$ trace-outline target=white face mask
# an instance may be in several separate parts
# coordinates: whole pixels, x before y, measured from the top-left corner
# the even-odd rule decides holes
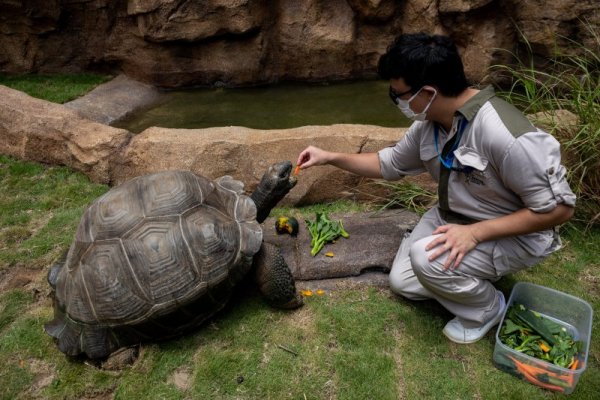
[[[424,121],[426,118],[426,114],[429,108],[437,95],[437,91],[433,88],[434,94],[429,102],[423,110],[423,111],[419,113],[415,113],[410,107],[410,103],[420,92],[424,88],[421,88],[412,96],[407,100],[397,99],[397,106],[407,118],[416,121]]]

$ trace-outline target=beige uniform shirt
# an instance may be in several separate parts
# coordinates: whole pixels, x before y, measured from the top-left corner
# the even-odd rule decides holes
[[[471,98],[457,111],[450,133],[439,127],[438,150],[443,153],[444,146],[457,132],[466,118],[466,124],[455,152],[454,167],[469,167],[467,172],[452,171],[440,166],[440,158],[434,142],[434,122],[426,121],[413,123],[405,135],[395,146],[383,149],[378,153],[383,177],[388,180],[396,180],[406,175],[412,175],[427,171],[438,184],[439,208],[459,213],[474,220],[487,220],[509,214],[526,207],[535,212],[545,213],[555,208],[560,203],[574,207],[575,197],[566,180],[566,169],[561,163],[560,144],[554,137],[536,128],[515,107],[495,96],[494,89],[490,85]],[[553,229],[520,236],[519,241],[532,255],[539,256],[546,253],[556,237]]]

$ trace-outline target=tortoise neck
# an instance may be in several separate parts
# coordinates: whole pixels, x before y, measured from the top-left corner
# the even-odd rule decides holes
[[[262,189],[260,184],[250,196],[250,197],[254,202],[257,209],[257,216],[256,218],[259,223],[262,223],[268,216],[270,212],[275,206],[286,194],[285,192],[281,194],[265,193]]]

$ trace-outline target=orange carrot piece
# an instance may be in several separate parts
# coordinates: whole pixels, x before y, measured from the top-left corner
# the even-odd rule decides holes
[[[547,353],[552,349],[549,346],[544,343],[545,342],[540,341],[539,343],[540,347],[541,348],[543,352]]]
[[[574,370],[576,370],[578,368],[579,360],[578,358],[575,358],[573,362],[569,367],[569,369]]]
[[[536,377],[537,373],[543,374],[543,373],[547,374],[550,372],[540,368],[536,367],[522,362],[510,356],[508,356],[514,363],[518,371],[522,374],[525,379],[534,384],[547,389],[559,391],[564,393],[564,388],[560,386],[554,385],[541,381]]]
[[[300,172],[300,165],[297,165],[294,170],[293,175],[295,176],[299,174]]]

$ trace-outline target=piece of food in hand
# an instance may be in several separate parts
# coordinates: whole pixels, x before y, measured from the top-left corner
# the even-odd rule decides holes
[[[277,233],[282,234],[287,233],[293,236],[296,236],[299,230],[299,224],[296,218],[283,216],[284,217],[280,217],[276,220],[276,224],[275,228]]]
[[[294,168],[293,175],[296,176],[300,173],[301,167],[300,169],[300,165],[298,165]]]

